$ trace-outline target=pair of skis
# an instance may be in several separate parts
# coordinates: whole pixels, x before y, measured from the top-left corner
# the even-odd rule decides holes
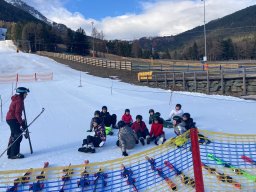
[[[249,180],[251,180],[255,182],[256,180],[256,176],[251,174],[252,173],[248,173],[248,172],[234,166],[229,163],[226,162],[219,158],[218,158],[213,154],[209,154],[211,153],[207,154],[207,157],[211,160],[215,161],[218,165],[222,165],[227,168],[231,169],[234,173],[238,175],[242,175],[248,179]],[[244,158],[248,160],[251,158],[247,157],[249,158]]]
[[[132,186],[133,187],[133,191],[136,192],[138,192],[138,190],[135,184],[136,180],[137,179],[133,178],[133,172],[132,170],[127,168],[122,164],[121,167],[122,172],[121,170],[121,176],[122,178],[126,178],[126,180],[127,184]]]
[[[102,171],[102,169],[100,169],[94,174],[95,180],[92,182],[90,181],[89,176],[90,176],[88,172],[87,171],[87,166],[89,163],[89,161],[87,159],[84,164],[85,164],[85,168],[84,169],[81,173],[81,177],[79,181],[77,181],[77,186],[83,189],[82,190],[82,191],[87,187],[91,185],[92,184],[94,185],[94,187],[93,191],[96,192],[98,188],[99,182],[101,182],[101,190],[102,190],[107,186],[107,182],[106,179],[108,176],[107,174]]]
[[[6,192],[16,192],[20,191],[18,189],[20,185],[25,185],[23,184],[29,183],[31,176],[32,172],[33,174],[33,169],[31,168],[22,176],[21,176],[14,180],[14,182],[13,186],[7,189]],[[44,183],[41,181],[45,180],[45,169],[48,167],[49,163],[45,161],[44,166],[40,174],[41,175],[36,176],[36,182],[30,185],[29,186],[29,191],[38,192],[44,189]]]
[[[218,180],[223,182],[224,183],[229,183],[233,185],[235,187],[239,189],[241,189],[241,184],[235,181],[234,181],[232,177],[224,173],[222,173],[218,172],[215,168],[212,168],[207,165],[204,163],[202,163],[202,167],[205,169],[211,174],[216,176]]]
[[[165,175],[162,169],[163,168],[156,167],[156,164],[155,159],[151,158],[147,156],[145,157],[148,162],[150,163],[151,167],[152,170],[156,172],[157,172],[157,173],[160,177],[164,179],[170,189],[170,190],[175,191],[177,191],[177,187],[175,183],[169,178],[167,178],[169,177]]]
[[[175,172],[176,176],[180,178],[182,183],[186,185],[191,186],[193,188],[195,188],[195,183],[194,179],[187,176],[182,172],[175,167],[171,162],[167,161],[164,162],[164,163],[170,170]]]

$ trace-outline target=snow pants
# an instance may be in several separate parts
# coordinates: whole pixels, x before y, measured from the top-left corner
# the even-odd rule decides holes
[[[91,144],[95,147],[99,147],[99,144],[103,141],[98,137],[97,137],[89,135],[89,136],[86,137],[88,138],[83,140],[83,145],[87,145]]]
[[[137,137],[139,138],[143,137],[142,138],[146,139],[146,138],[149,134],[149,132],[147,128],[145,128],[144,131],[140,131],[136,132]]]
[[[9,125],[11,132],[11,134],[8,145],[9,147],[12,143],[13,144],[7,151],[7,155],[11,157],[11,156],[15,156],[20,153],[20,144],[22,140],[22,137],[24,137],[19,135],[23,133],[22,132],[20,128],[20,125],[16,119],[12,119],[14,120],[7,120],[7,124]],[[17,140],[14,144],[13,142],[17,139]],[[19,138],[19,139],[16,138],[20,137]]]

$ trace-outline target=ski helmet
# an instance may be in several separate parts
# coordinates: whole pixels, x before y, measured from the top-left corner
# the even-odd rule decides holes
[[[189,113],[185,113],[181,116],[184,117],[186,117],[188,119],[191,117]]]
[[[125,122],[123,121],[119,121],[117,125],[119,129],[126,126]]]
[[[93,120],[93,122],[97,123],[98,125],[102,122],[101,121],[99,117],[94,117]]]
[[[125,113],[128,112],[130,113],[130,110],[129,109],[125,109]]]
[[[159,122],[160,121],[160,117],[158,116],[154,116],[153,120],[155,121],[155,120]]]
[[[153,115],[160,117],[161,115],[161,113],[159,112],[157,112]]]
[[[23,87],[19,87],[16,89],[16,93],[23,94],[30,92],[28,88]]]
[[[154,114],[154,110],[152,108],[151,110],[150,108],[149,113],[153,112]]]
[[[142,116],[141,115],[137,115],[136,118],[136,119],[140,119],[140,122],[142,120]]]
[[[94,116],[97,116],[95,115],[100,116],[100,112],[101,111],[97,110],[94,112]]]
[[[107,106],[103,106],[102,109],[103,110],[104,108],[107,112]]]
[[[180,116],[174,116],[173,119],[174,120],[178,123],[181,123],[182,119]]]

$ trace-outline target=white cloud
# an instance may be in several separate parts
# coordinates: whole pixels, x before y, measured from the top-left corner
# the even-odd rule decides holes
[[[154,0],[156,1],[146,2],[141,1],[142,11],[139,15],[131,14],[121,15],[117,17],[106,17],[99,21],[93,21],[98,30],[103,30],[107,39],[124,39],[128,40],[138,38],[145,36],[159,36],[174,35],[203,24],[203,1],[199,0]],[[94,19],[86,18],[81,13],[72,13],[65,8],[60,0],[24,0],[29,4],[33,5],[47,17],[52,20],[66,25],[74,29],[81,27],[83,27],[89,35],[91,31],[91,21]],[[206,0],[206,22],[216,19],[255,4],[256,0]]]

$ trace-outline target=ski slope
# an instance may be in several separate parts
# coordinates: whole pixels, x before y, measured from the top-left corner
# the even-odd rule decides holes
[[[183,107],[184,112],[189,112],[197,123],[198,128],[214,131],[242,134],[255,134],[256,132],[254,120],[256,116],[256,102],[244,100],[232,97],[222,96],[212,96],[196,93],[174,92],[133,85],[114,80],[92,76],[83,72],[81,73],[82,87],[79,88],[80,72],[58,63],[51,59],[31,54],[23,53],[16,53],[16,47],[9,41],[0,41],[0,75],[20,73],[21,74],[28,74],[44,72],[53,72],[55,78],[51,81],[46,81],[26,83],[19,83],[18,86],[26,86],[31,90],[25,102],[28,123],[40,112],[43,107],[46,109],[44,113],[30,128],[32,144],[33,144],[34,154],[30,155],[28,141],[23,138],[21,146],[21,152],[25,155],[26,159],[14,160],[9,160],[5,154],[0,160],[0,170],[21,169],[32,167],[40,167],[44,161],[49,161],[52,166],[58,166],[71,164],[82,164],[86,158],[92,162],[108,160],[122,157],[120,149],[115,145],[117,138],[117,129],[113,136],[108,136],[106,144],[101,148],[96,150],[96,154],[87,154],[76,151],[81,145],[84,138],[90,133],[85,132],[89,128],[89,124],[95,110],[99,110],[103,105],[107,105],[111,114],[116,113],[119,120],[124,112],[125,108],[129,108],[134,119],[137,114],[141,114],[147,124],[148,122],[148,110],[152,108],[162,113],[162,117],[167,118],[170,111],[174,107],[176,103],[181,103]],[[0,153],[6,149],[10,133],[9,128],[5,121],[5,114],[7,113],[12,93],[12,83],[7,84],[0,84],[0,94],[3,100],[3,121],[0,122]],[[127,151],[129,155],[151,148],[154,144],[143,146],[139,144],[132,150]],[[173,129],[165,129],[167,138],[174,136]]]

